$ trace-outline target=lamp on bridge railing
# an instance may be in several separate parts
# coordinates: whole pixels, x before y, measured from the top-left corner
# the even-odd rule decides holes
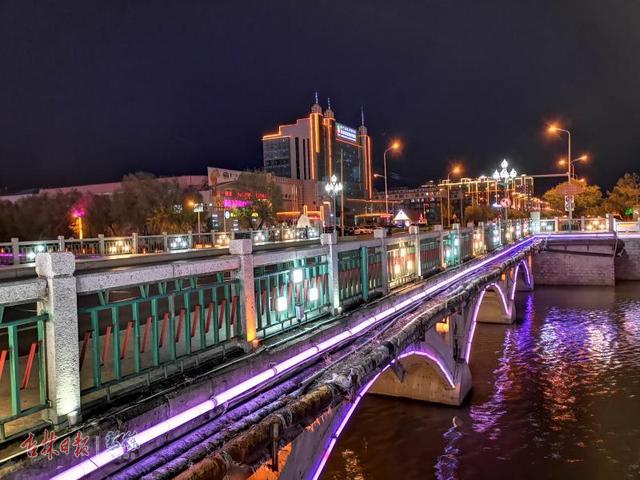
[[[336,204],[336,199],[337,195],[341,192],[343,188],[343,183],[339,182],[336,176],[332,175],[329,182],[325,186],[325,190],[328,195],[332,198],[333,204],[333,209],[332,213],[333,217],[333,223],[334,229],[337,225]]]
[[[509,180],[514,180],[517,176],[517,172],[513,167],[509,172],[508,168],[509,164],[507,160],[504,158],[500,165],[501,169],[499,172],[496,168],[492,176],[492,177],[496,182],[502,185],[505,189],[505,193],[503,201],[500,206],[505,209],[505,221],[509,220],[508,219],[508,209],[510,205],[509,192]]]

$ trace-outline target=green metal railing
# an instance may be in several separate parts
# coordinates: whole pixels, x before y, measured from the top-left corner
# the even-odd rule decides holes
[[[488,252],[492,252],[501,246],[501,235],[498,224],[488,224],[484,226],[484,243],[486,248]]]
[[[194,277],[168,282],[140,285],[138,298],[109,302],[108,292],[99,293],[100,305],[79,309],[80,324],[85,326],[87,317],[91,326],[84,334],[80,351],[80,367],[83,393],[100,389],[174,362],[178,359],[220,345],[224,342],[242,336],[242,326],[240,308],[241,287],[238,280],[231,278],[230,272],[214,273],[210,282],[202,286],[202,281]]]
[[[375,291],[381,289],[382,285],[382,269],[384,266],[382,259],[382,253],[380,247],[362,247],[368,259],[366,277],[368,278],[367,287],[364,293],[365,300],[367,300],[370,294]]]
[[[465,230],[459,232],[460,259],[461,263],[473,257],[474,252],[473,249],[473,231]]]
[[[440,248],[439,243],[439,239],[434,237],[420,240],[420,245],[421,272],[423,276],[427,276],[441,269]]]
[[[387,252],[387,266],[389,274],[389,288],[391,289],[407,283],[416,278],[415,253],[415,241],[404,241],[389,246]]]
[[[330,305],[330,294],[328,286],[328,266],[326,260],[322,255],[294,261],[260,267],[254,270],[254,284],[257,322],[257,334],[259,338],[264,338],[295,326],[304,321],[315,318],[326,313],[326,307]]]
[[[339,253],[338,252],[339,275],[339,284],[340,302],[362,298],[364,282],[363,283],[362,260],[362,251],[358,249]]]
[[[47,408],[48,404],[46,384],[45,351],[45,322],[49,319],[47,314],[7,321],[3,319],[3,310],[0,306],[0,385],[2,393],[0,397],[0,441],[4,441],[8,436],[6,430],[10,423]],[[29,422],[12,429],[12,436],[29,429]],[[37,380],[32,381],[33,376],[37,374]]]
[[[444,235],[443,240],[443,249],[444,263],[445,267],[449,267],[457,265],[460,261],[460,252],[459,235],[457,234],[457,230],[451,230],[448,234]]]

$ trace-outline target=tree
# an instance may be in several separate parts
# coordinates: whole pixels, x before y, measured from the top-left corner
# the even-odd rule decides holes
[[[465,221],[474,223],[483,222],[489,221],[495,219],[497,215],[497,211],[493,209],[489,206],[483,205],[475,205],[471,206],[466,206],[464,214]]]
[[[580,194],[575,196],[574,200],[575,204],[573,215],[578,217],[581,216],[597,216],[603,214],[603,198],[601,190],[598,185],[584,185],[584,191]],[[544,193],[543,199],[549,203],[551,208],[559,214],[565,213],[564,196],[559,191],[562,185],[567,185],[567,181],[560,184]]]
[[[198,192],[183,189],[176,180],[161,180],[148,173],[127,174],[123,179],[121,188],[113,194],[111,214],[119,234],[129,234],[135,232],[142,234],[158,234],[164,232],[173,233],[184,232],[192,228],[196,221],[196,215],[188,202],[198,203],[201,199]]]
[[[608,192],[608,197],[605,203],[607,212],[612,213],[616,213],[623,217],[631,217],[633,213],[633,208],[640,205],[640,176],[636,173],[626,173],[619,179],[611,192]]]
[[[243,228],[254,228],[261,229],[265,224],[272,225],[277,224],[276,213],[282,208],[283,202],[283,196],[280,186],[276,184],[271,174],[257,171],[257,172],[242,172],[232,187],[236,190],[238,197],[247,200],[247,205],[243,207],[234,209],[234,214]]]

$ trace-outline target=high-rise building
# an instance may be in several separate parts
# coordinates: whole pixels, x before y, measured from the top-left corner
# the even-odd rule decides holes
[[[266,135],[262,138],[264,167],[266,171],[271,172],[278,176],[325,182],[334,175],[343,183],[346,197],[357,199],[372,199],[371,141],[364,123],[364,114],[361,115],[361,125],[356,129],[336,121],[329,102],[324,113],[316,95],[315,100],[308,117],[297,120],[295,124],[280,125],[277,133]]]

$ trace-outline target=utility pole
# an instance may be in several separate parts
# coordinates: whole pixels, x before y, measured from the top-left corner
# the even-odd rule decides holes
[[[341,189],[341,236],[344,237],[344,230],[345,226],[344,221],[344,189],[345,188]],[[344,181],[343,162],[343,150],[341,150],[340,166],[341,174],[341,181],[343,185],[343,187],[346,186],[346,182]]]

